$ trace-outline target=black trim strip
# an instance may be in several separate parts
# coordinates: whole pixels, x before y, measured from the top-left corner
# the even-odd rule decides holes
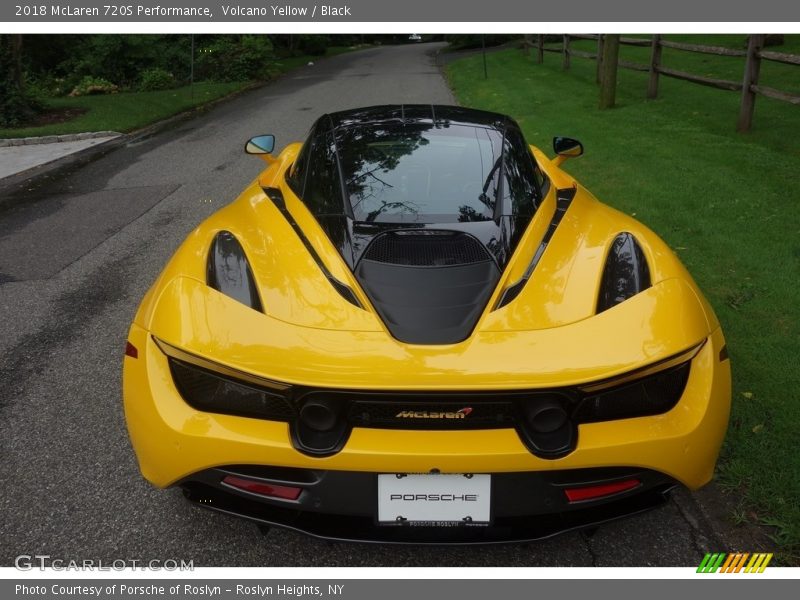
[[[498,172],[498,182],[493,215],[493,220],[499,225],[500,220],[506,212],[506,208],[504,204],[505,172],[505,150],[508,125],[507,121],[504,121],[501,138],[499,163]],[[507,214],[512,214],[514,210],[510,210]]]
[[[347,189],[336,137],[334,124],[331,116],[327,115],[330,122],[330,134],[333,145],[337,171],[339,177],[341,198],[343,207],[344,214],[351,219],[355,219],[354,213]]]
[[[703,339],[700,343],[686,350],[619,375],[579,384],[578,389],[583,393],[591,395],[612,388],[622,387],[659,373],[692,361],[704,346],[708,339]]]
[[[531,276],[562,219],[570,205],[578,188],[557,189],[556,208],[548,228],[529,265],[521,279],[504,290],[493,310],[501,308],[515,299],[520,293]]]
[[[346,300],[358,308],[365,309],[353,291],[350,287],[336,278],[328,269],[317,252],[291,214],[287,208],[281,190],[277,188],[269,187],[264,187],[263,190],[267,196],[275,205],[293,229],[301,241],[320,269],[336,291]]]
[[[169,358],[180,361],[209,372],[215,376],[233,379],[235,383],[254,385],[266,389],[271,392],[283,392],[292,388],[290,384],[273,380],[239,370],[205,358],[172,345],[151,334],[152,340],[163,354]]]

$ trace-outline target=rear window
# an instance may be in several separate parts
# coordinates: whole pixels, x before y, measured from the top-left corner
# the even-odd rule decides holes
[[[348,127],[337,131],[336,140],[345,186],[345,192],[357,221],[374,222],[464,222],[489,220],[493,218],[497,199],[503,140],[501,133],[494,129],[459,125],[447,126],[415,123]]]

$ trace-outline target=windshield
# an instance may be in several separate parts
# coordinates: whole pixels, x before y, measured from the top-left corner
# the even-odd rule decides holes
[[[495,129],[461,125],[410,123],[379,124],[340,128],[336,134],[336,143],[347,195],[357,222],[463,222],[492,220],[495,211],[503,142],[502,134]]]

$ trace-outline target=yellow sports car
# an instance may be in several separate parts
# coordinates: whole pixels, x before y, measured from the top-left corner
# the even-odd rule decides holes
[[[190,234],[145,296],[131,326],[124,361],[124,407],[131,439],[144,477],[157,487],[179,486],[199,506],[327,538],[364,541],[461,543],[531,540],[597,524],[659,505],[676,484],[695,489],[710,481],[730,414],[730,363],[719,321],[688,273],[665,243],[641,223],[599,202],[560,166],[584,150],[576,139],[554,138],[554,160],[526,143],[518,125],[508,116],[453,106],[399,105],[370,107],[324,115],[316,121],[307,139],[273,155],[274,136],[252,137],[245,151],[263,157],[267,167],[236,200],[213,215]]]

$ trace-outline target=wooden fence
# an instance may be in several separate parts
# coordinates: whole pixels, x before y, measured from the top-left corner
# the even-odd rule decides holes
[[[617,69],[621,68],[650,73],[645,97],[652,99],[657,98],[660,75],[742,94],[737,126],[737,131],[746,132],[751,129],[756,96],[761,95],[800,106],[800,96],[759,84],[760,63],[764,60],[800,66],[800,55],[763,50],[765,35],[755,34],[749,36],[747,50],[705,45],[682,43],[666,40],[659,35],[653,35],[651,39],[604,35],[563,35],[561,47],[545,46],[545,35],[538,35],[535,43],[528,41],[527,46],[534,45],[537,50],[537,61],[543,63],[545,52],[561,54],[563,69],[569,69],[572,57],[597,60],[596,80],[601,85],[600,96],[600,108],[606,108],[614,105]],[[690,52],[744,58],[745,64],[741,82],[713,78],[664,67],[661,63],[662,48],[667,48]],[[619,60],[619,45],[651,47],[649,64],[644,64]],[[582,51],[571,47],[571,42],[577,39],[596,40],[597,48],[595,52]]]

